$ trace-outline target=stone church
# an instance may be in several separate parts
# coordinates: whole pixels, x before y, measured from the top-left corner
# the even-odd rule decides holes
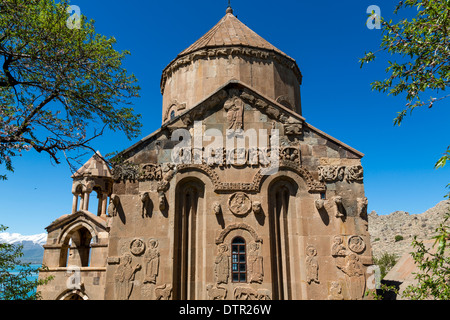
[[[48,234],[43,263],[48,269],[40,273],[40,277],[54,276],[49,284],[38,288],[45,300],[289,300],[315,299],[326,300],[363,299],[368,288],[368,268],[373,262],[368,230],[367,201],[364,190],[361,161],[363,154],[311,125],[302,116],[301,91],[302,75],[295,60],[269,43],[236,18],[229,6],[226,14],[210,31],[176,57],[163,71],[161,79],[162,105],[162,127],[119,154],[124,164],[110,168],[98,152],[73,175],[73,201],[72,212],[57,219],[46,228]],[[89,202],[99,201],[96,212],[89,212]]]

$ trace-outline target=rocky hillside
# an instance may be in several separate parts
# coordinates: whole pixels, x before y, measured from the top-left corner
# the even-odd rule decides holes
[[[401,211],[397,211],[389,215],[379,215],[374,211],[369,214],[369,231],[371,235],[371,239],[374,257],[380,257],[384,252],[396,254],[399,258],[405,254],[413,251],[411,244],[415,235],[420,240],[428,240],[432,238],[435,233],[436,228],[443,222],[445,214],[450,212],[450,201],[446,200],[439,203],[434,207],[421,214],[410,215],[409,213]]]

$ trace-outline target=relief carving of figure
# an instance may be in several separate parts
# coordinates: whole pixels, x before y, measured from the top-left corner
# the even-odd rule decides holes
[[[333,238],[333,243],[331,251],[331,255],[334,257],[341,256],[346,256],[346,248],[343,244],[343,240],[342,240],[341,236],[337,236]]]
[[[215,202],[213,205],[213,211],[215,215],[220,215],[222,213],[222,209],[220,204],[219,202]]]
[[[121,257],[119,265],[115,273],[115,288],[116,298],[119,300],[128,300],[131,294],[133,287],[133,283],[135,276],[136,272],[142,268],[138,263],[134,268],[131,264],[132,262],[132,257],[130,254],[126,254]]]
[[[156,279],[159,271],[160,253],[158,247],[159,244],[157,240],[151,238],[148,242],[149,247],[147,251],[144,255],[145,269],[144,283],[151,283],[156,284]]]
[[[224,105],[224,109],[227,111],[228,129],[231,130],[239,130],[243,129],[243,122],[244,106],[244,102],[239,97],[235,96],[233,96],[233,97],[227,100]]]
[[[307,273],[307,281],[309,285],[312,282],[320,283],[319,280],[319,273],[318,275],[319,266],[317,256],[317,250],[312,246],[308,246],[306,250],[307,258],[306,257]]]
[[[339,282],[335,281],[333,281],[330,286],[328,300],[344,300],[344,298],[342,294],[342,288]]]
[[[142,216],[143,219],[146,216],[150,216],[149,211],[149,207],[151,200],[148,192],[146,192],[142,194],[141,193],[140,197],[142,204],[141,210]]]
[[[227,245],[223,244],[221,244],[218,248],[218,254],[215,260],[215,266],[214,270],[217,284],[227,284],[228,282],[230,268],[229,255],[229,250]]]
[[[110,202],[108,208],[108,215],[111,217],[113,217],[117,215],[117,208],[120,202],[120,201],[119,197],[115,194],[112,194],[110,198]]]
[[[232,195],[229,199],[228,205],[231,212],[236,215],[244,215],[248,213],[251,209],[252,204],[250,200],[246,194],[244,193],[239,192]]]
[[[260,254],[260,244],[254,242],[252,243],[251,243],[249,247],[248,260],[248,271],[249,275],[250,283],[257,283],[261,284],[263,281],[264,274],[263,267],[263,258]]]
[[[361,263],[359,258],[356,254],[352,253],[345,258],[345,265],[341,269],[347,276],[348,289],[351,297],[351,299],[360,299],[364,296],[365,290],[366,279],[365,278],[365,274],[362,263]]]
[[[348,241],[348,246],[350,250],[354,252],[359,254],[365,251],[366,245],[363,239],[359,236],[352,236]]]

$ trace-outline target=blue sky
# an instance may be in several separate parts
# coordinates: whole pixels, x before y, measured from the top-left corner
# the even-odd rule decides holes
[[[307,122],[364,153],[365,188],[369,203],[369,211],[375,210],[380,214],[388,214],[398,210],[421,213],[443,200],[449,180],[449,167],[435,171],[434,165],[450,143],[446,129],[450,113],[446,99],[431,109],[418,109],[399,127],[393,127],[393,119],[405,104],[404,97],[391,97],[371,90],[370,82],[384,79],[389,55],[382,55],[374,62],[361,69],[358,61],[366,51],[375,50],[379,47],[382,35],[380,30],[369,30],[365,25],[368,5],[379,5],[383,17],[397,19],[393,14],[395,0],[309,1],[289,0],[269,1],[232,0],[232,8],[240,20],[265,39],[296,60],[303,74],[302,97],[303,114]],[[116,49],[132,51],[125,64],[126,69],[135,74],[141,87],[141,98],[134,101],[136,113],[142,113],[143,127],[140,139],[129,141],[120,133],[108,133],[92,144],[104,155],[110,152],[123,150],[159,128],[161,121],[162,98],[159,85],[162,70],[176,56],[210,29],[224,16],[227,5],[227,0],[155,1],[73,0],[71,4],[80,6],[82,14],[95,20],[96,32],[117,38]],[[31,151],[14,160],[15,173],[9,175],[9,180],[0,184],[0,223],[10,227],[9,232],[32,234],[45,232],[44,228],[61,215],[70,213],[72,201],[70,170],[66,163],[56,166],[52,165],[48,156]]]

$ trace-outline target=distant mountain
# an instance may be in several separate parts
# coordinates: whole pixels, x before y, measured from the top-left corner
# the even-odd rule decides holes
[[[402,211],[397,211],[388,215],[379,215],[374,211],[368,215],[369,221],[369,232],[371,236],[372,247],[374,256],[379,258],[384,253],[394,254],[399,258],[405,254],[415,250],[411,246],[414,236],[421,241],[430,240],[435,234],[436,229],[444,220],[446,213],[450,212],[450,200],[443,200],[434,207],[421,214],[412,214]]]
[[[14,233],[0,233],[0,243],[5,243],[17,245],[22,245],[23,247],[22,251],[24,254],[20,261],[26,263],[41,264],[43,259],[44,249],[42,246],[46,243],[47,238],[47,234],[45,233],[35,235],[25,236],[20,234]]]

